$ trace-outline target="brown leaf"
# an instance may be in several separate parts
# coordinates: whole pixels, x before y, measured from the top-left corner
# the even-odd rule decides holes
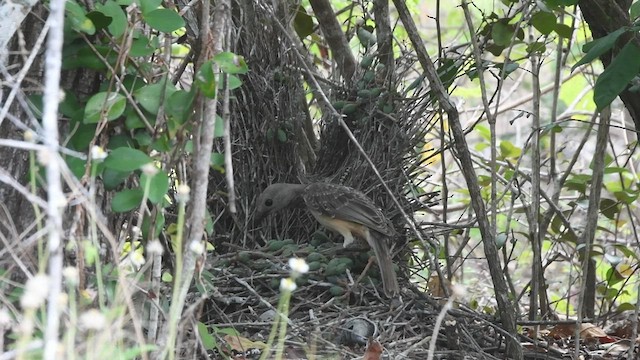
[[[371,339],[373,340],[370,340],[365,351],[365,353],[362,360],[379,360],[382,353],[383,349],[382,345],[376,340]]]
[[[266,345],[262,342],[257,341],[255,342],[241,336],[237,335],[226,335],[222,338],[232,350],[243,353],[251,349],[263,349]]]

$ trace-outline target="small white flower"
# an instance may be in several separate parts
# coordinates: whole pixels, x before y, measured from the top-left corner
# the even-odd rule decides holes
[[[13,321],[11,317],[11,316],[6,308],[1,308],[0,311],[0,329],[4,329],[9,327],[12,323]]]
[[[164,250],[163,246],[162,245],[158,239],[154,239],[147,244],[147,246],[146,250],[149,255],[162,255]]]
[[[107,322],[105,316],[99,311],[95,309],[91,309],[81,314],[79,319],[79,323],[81,327],[87,330],[99,330],[105,327]]]
[[[23,135],[24,140],[30,143],[35,143],[36,141],[36,133],[31,130],[26,130]]]
[[[293,292],[297,287],[297,286],[294,280],[290,278],[282,278],[280,284],[280,290],[282,291]]]
[[[204,252],[204,247],[201,241],[200,241],[195,240],[191,242],[189,246],[190,251],[197,255],[202,255]]]
[[[21,306],[24,309],[33,309],[37,308],[42,305],[45,301],[48,294],[49,288],[49,280],[47,276],[43,274],[38,274],[28,280],[25,287],[25,290],[20,300]]]
[[[132,251],[129,256],[129,260],[131,264],[134,268],[139,270],[145,263],[146,261],[141,251]]]
[[[63,275],[69,286],[76,286],[79,282],[79,273],[77,268],[72,266],[68,266],[63,269]]]
[[[177,198],[178,202],[185,203],[189,200],[190,188],[187,184],[182,184],[177,187]]]
[[[152,177],[159,172],[158,168],[152,163],[148,163],[144,165],[143,165],[141,169],[143,173],[149,177]]]
[[[40,164],[44,166],[46,166],[51,160],[51,155],[48,149],[43,149],[37,152],[37,159]]]
[[[309,266],[304,259],[298,258],[290,258],[288,262],[288,264],[292,271],[292,275],[294,278],[309,271]]]
[[[105,150],[102,147],[95,145],[91,148],[91,158],[96,161],[100,162],[106,158],[107,154]]]

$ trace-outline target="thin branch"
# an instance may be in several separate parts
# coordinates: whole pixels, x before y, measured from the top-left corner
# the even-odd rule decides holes
[[[62,249],[62,210],[67,203],[62,189],[61,176],[61,164],[62,160],[58,155],[59,140],[58,135],[58,109],[60,98],[60,85],[62,61],[63,31],[65,4],[65,0],[51,0],[49,4],[50,10],[48,21],[50,28],[48,35],[45,59],[45,67],[42,120],[44,133],[44,143],[48,148],[48,157],[45,162],[47,183],[46,187],[48,196],[47,213],[49,264],[48,272],[49,280],[49,288],[47,308],[47,320],[44,338],[44,359],[53,360],[57,358],[58,351],[60,320],[59,298],[61,293],[62,283],[63,254]]]

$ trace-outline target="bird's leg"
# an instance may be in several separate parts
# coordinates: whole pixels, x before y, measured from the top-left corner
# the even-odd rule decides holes
[[[351,232],[346,232],[341,234],[343,236],[344,240],[343,244],[343,248],[345,248],[354,242],[354,238]]]

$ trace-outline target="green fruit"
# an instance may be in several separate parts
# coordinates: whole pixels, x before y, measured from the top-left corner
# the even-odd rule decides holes
[[[382,109],[382,110],[385,114],[389,114],[393,112],[393,106],[390,104],[385,104]]]
[[[360,66],[365,69],[370,67],[372,64],[375,58],[375,56],[373,55],[368,55],[363,57],[360,63]]]
[[[316,271],[321,269],[322,265],[323,264],[319,261],[308,262],[309,270],[310,271]]]
[[[285,239],[283,240],[284,244],[288,245],[291,244],[295,244],[295,241],[292,239]]]
[[[269,284],[272,289],[279,289],[280,285],[280,279],[278,278],[273,278],[270,280],[270,284]]]
[[[370,96],[373,98],[380,96],[380,95],[382,92],[382,88],[374,88],[370,89]]]
[[[357,109],[357,104],[352,103],[348,103],[350,104],[345,105],[342,112],[347,115],[354,114]]]
[[[286,245],[284,241],[282,240],[270,240],[267,244],[267,251],[272,252],[278,251],[280,250]]]
[[[310,244],[317,247],[318,246],[325,243],[330,242],[330,240],[328,236],[323,232],[319,230],[312,234]]]
[[[366,72],[365,72],[362,78],[364,81],[368,83],[374,80],[375,78],[375,72],[373,71],[368,71]]]
[[[282,249],[282,255],[286,257],[290,257],[296,252],[300,249],[299,248],[297,244],[287,244],[289,245],[285,245]]]
[[[268,141],[272,141],[274,139],[275,135],[275,131],[272,129],[268,129],[266,133],[266,137]]]
[[[237,256],[239,261],[245,263],[249,263],[251,260],[251,255],[249,252],[245,251],[240,251]]]
[[[309,262],[313,262],[322,261],[326,260],[326,257],[322,254],[318,252],[313,252],[308,255],[306,260]]]
[[[333,103],[332,104],[333,108],[337,110],[341,110],[347,103],[346,101],[337,101]]]
[[[371,91],[369,90],[363,89],[365,90],[360,90],[357,92],[357,96],[361,98],[365,98],[367,99],[371,97]]]
[[[336,297],[341,296],[345,294],[345,289],[339,286],[332,286],[329,290],[332,296]]]
[[[252,269],[258,271],[262,271],[267,269],[271,267],[271,265],[268,261],[262,260],[255,260],[257,261],[252,261],[250,264]]]

